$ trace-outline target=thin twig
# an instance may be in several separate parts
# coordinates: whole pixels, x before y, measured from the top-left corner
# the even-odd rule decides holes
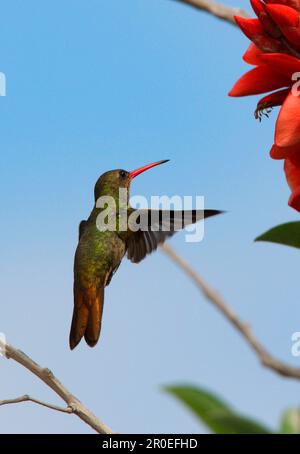
[[[220,3],[218,3],[212,0],[175,0],[175,1],[186,4],[200,10],[204,11],[213,15],[218,18],[226,21],[234,25],[236,25],[234,18],[235,15],[242,17],[248,18],[250,17],[248,13],[242,9],[228,6]]]
[[[22,402],[26,400],[30,400],[34,402],[48,407],[54,410],[63,411],[66,413],[71,413],[76,415],[97,432],[101,434],[109,434],[113,433],[111,429],[101,421],[70,392],[54,375],[48,368],[43,368],[35,362],[28,356],[20,350],[16,349],[12,345],[5,343],[0,338],[0,351],[5,352],[5,356],[9,359],[12,359],[23,366],[35,375],[56,393],[67,405],[66,409],[50,404],[45,403],[36,399],[30,398],[27,396],[9,401],[2,401],[1,405],[8,403],[13,403]]]
[[[282,376],[300,380],[300,369],[288,365],[270,355],[263,345],[257,340],[251,332],[249,325],[240,320],[231,308],[217,292],[207,284],[199,274],[167,244],[163,244],[161,248],[165,254],[175,262],[192,280],[204,295],[225,317],[239,332],[258,357],[263,365]]]
[[[24,395],[13,399],[8,399],[0,401],[0,406],[4,405],[13,404],[24,402],[32,402],[37,404],[48,408],[53,410],[65,413],[74,413],[74,412],[73,408],[69,407],[62,407],[55,405],[47,403],[38,399],[32,397],[28,395]]]

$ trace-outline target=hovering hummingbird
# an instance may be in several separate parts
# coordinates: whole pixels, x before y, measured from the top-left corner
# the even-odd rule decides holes
[[[136,176],[149,169],[169,161],[163,160],[139,168],[130,172],[120,169],[109,171],[100,176],[96,183],[94,190],[95,204],[88,219],[80,222],[79,229],[79,240],[75,255],[74,266],[74,308],[69,340],[71,349],[74,349],[84,336],[86,343],[92,348],[99,340],[104,300],[104,289],[108,285],[126,253],[128,259],[137,264],[168,238],[173,235],[177,230],[202,219],[222,213],[217,210],[144,210],[146,209],[136,210],[129,206],[129,191],[131,182]],[[115,230],[107,230],[100,228],[97,222],[98,216],[106,208],[102,205],[99,209],[97,201],[106,196],[112,197],[115,203],[114,216],[117,221]],[[126,216],[134,215],[136,220],[143,219],[143,228],[121,228],[120,217],[115,211],[124,209]],[[120,189],[126,190],[126,199],[122,202],[120,196]]]

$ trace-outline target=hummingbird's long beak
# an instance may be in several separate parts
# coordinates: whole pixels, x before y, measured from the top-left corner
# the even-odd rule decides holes
[[[132,179],[136,177],[138,175],[148,170],[153,167],[160,165],[169,161],[169,159],[165,160],[163,160],[146,165],[139,168],[130,172],[129,175],[130,179]]]

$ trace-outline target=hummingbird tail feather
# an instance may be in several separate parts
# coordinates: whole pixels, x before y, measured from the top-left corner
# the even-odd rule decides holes
[[[89,313],[88,320],[84,336],[87,343],[90,347],[94,347],[97,343],[99,339],[101,328],[101,324],[103,308],[104,300],[104,287],[101,287],[97,293],[96,299],[94,300],[89,308]]]
[[[78,344],[84,335],[87,344],[92,347],[95,346],[98,341],[100,335],[101,323],[104,299],[104,289],[102,286],[99,290],[95,291],[91,288],[91,292],[85,292],[77,288],[74,288],[74,309],[70,333],[69,342],[72,351]]]
[[[83,303],[80,307],[76,307],[76,305],[74,308],[71,327],[69,341],[70,347],[72,351],[76,346],[77,346],[84,334],[86,327],[88,321],[89,311],[88,307],[84,304]]]

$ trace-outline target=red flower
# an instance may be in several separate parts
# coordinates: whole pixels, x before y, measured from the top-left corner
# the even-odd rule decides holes
[[[280,110],[276,124],[275,133],[274,144],[271,150],[271,156],[275,159],[282,159],[288,157],[296,151],[300,151],[300,97],[297,93],[295,82],[292,78],[294,73],[300,73],[300,59],[284,54],[259,54],[253,47],[247,51],[246,56],[247,60],[259,62],[257,66],[245,74],[238,80],[229,93],[230,96],[242,96],[258,94],[266,92],[275,91],[260,100],[257,105],[256,113],[256,117],[259,118],[271,108],[275,106],[282,106]]]
[[[261,120],[262,115],[267,115],[273,106],[282,106],[276,122],[274,143],[269,153],[273,159],[285,159],[285,171],[288,184],[293,192],[288,204],[300,212],[300,83],[295,84],[300,77],[300,0],[265,0],[265,4],[260,0],[250,0],[258,19],[235,18],[238,25],[244,33],[252,42],[243,57],[245,61],[255,67],[240,78],[229,92],[229,96],[244,96],[272,92],[259,101],[255,113],[255,117]]]
[[[289,205],[299,211],[300,211],[300,157],[299,153],[289,158],[285,159],[284,168],[286,177],[292,193],[289,200]]]

